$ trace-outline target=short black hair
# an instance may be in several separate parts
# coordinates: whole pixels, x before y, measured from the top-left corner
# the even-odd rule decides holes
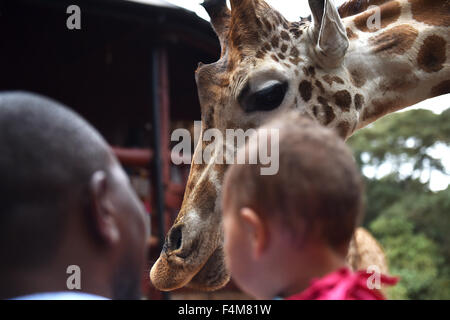
[[[77,114],[61,104],[45,97],[24,92],[2,92],[0,98],[0,269],[36,267],[47,263],[55,254],[64,232],[68,213],[74,211],[74,206],[85,206],[89,184],[92,174],[99,170],[106,170],[110,154],[107,145],[99,133]]]
[[[350,149],[341,138],[332,130],[322,126],[311,119],[294,111],[283,114],[258,130],[279,129],[279,172],[271,176],[261,175],[261,169],[264,165],[258,164],[232,165],[226,174],[225,183],[226,188],[224,201],[235,211],[245,207],[252,208],[265,220],[277,220],[299,239],[303,240],[312,234],[329,244],[333,248],[340,248],[344,245],[348,245],[356,228],[362,220],[364,205],[364,187],[362,177]]]

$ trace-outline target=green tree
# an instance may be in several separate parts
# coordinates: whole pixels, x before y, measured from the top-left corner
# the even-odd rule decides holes
[[[450,109],[448,109],[439,116],[430,111],[426,110],[412,110],[407,112],[394,114],[378,121],[374,124],[354,135],[348,142],[354,150],[356,160],[361,166],[370,165],[377,167],[387,161],[393,164],[394,170],[398,170],[403,163],[409,161],[414,163],[414,171],[437,170],[444,172],[446,171],[440,159],[436,159],[429,154],[429,150],[433,147],[439,144],[450,145]]]
[[[424,110],[415,110],[395,114],[379,121],[358,133],[348,141],[353,150],[356,160],[363,170],[366,165],[376,169],[388,161],[394,167],[390,174],[380,179],[366,178],[366,216],[364,224],[375,236],[383,246],[389,261],[391,274],[401,276],[401,282],[390,291],[390,297],[396,299],[450,299],[450,188],[440,192],[432,192],[429,188],[429,179],[423,183],[419,179],[434,170],[449,174],[441,159],[435,158],[429,152],[437,145],[450,146],[450,108],[440,115]],[[411,172],[406,175],[400,175],[399,170],[405,163],[413,164]]]
[[[400,283],[390,291],[390,297],[396,299],[428,299],[436,297],[442,298],[436,285],[436,280],[440,275],[439,269],[443,264],[443,258],[440,253],[439,246],[422,232],[418,231],[413,221],[404,216],[406,206],[401,202],[392,206],[370,224],[370,229],[376,238],[380,240],[385,250],[390,266],[391,273],[400,277],[401,279]]]

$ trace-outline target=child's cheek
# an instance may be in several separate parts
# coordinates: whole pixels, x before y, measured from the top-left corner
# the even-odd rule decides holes
[[[225,260],[227,268],[232,272],[236,272],[236,268],[239,260],[240,250],[239,227],[236,223],[234,216],[231,214],[225,217],[224,222],[224,242]]]
[[[229,270],[231,268],[230,261],[230,243],[231,231],[230,220],[228,217],[224,217],[224,243],[225,261],[226,265]]]

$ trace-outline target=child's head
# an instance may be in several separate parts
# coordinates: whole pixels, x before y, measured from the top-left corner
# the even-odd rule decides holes
[[[344,261],[352,235],[361,218],[363,197],[362,180],[350,150],[341,139],[331,130],[321,126],[310,119],[290,113],[259,129],[258,134],[263,130],[279,128],[279,171],[276,175],[268,176],[261,175],[261,165],[233,165],[227,172],[224,185],[223,207],[227,261],[234,279],[245,291],[259,298],[270,298],[282,292],[296,276],[289,272],[306,275],[319,272],[318,268],[325,272],[331,260]],[[259,152],[255,146],[247,146],[239,151],[248,153]]]

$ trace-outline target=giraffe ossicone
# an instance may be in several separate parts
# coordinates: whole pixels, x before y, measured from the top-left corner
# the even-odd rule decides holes
[[[332,0],[309,0],[313,21],[289,22],[263,0],[231,0],[231,11],[224,0],[206,0],[204,6],[210,15],[212,25],[218,36],[222,48],[220,58],[216,63],[200,66],[196,73],[196,78],[202,114],[202,131],[213,127],[223,132],[227,129],[240,128],[244,130],[257,127],[280,114],[292,109],[314,119],[321,124],[334,129],[344,139],[385,115],[435,96],[450,93],[450,0],[350,0],[337,9]],[[226,166],[211,162],[206,164],[192,164],[187,186],[181,210],[166,238],[166,244],[151,272],[151,280],[158,289],[169,291],[185,286],[207,290],[216,290],[228,282],[230,275],[224,263],[223,242],[220,202],[221,186]],[[348,262],[353,268],[364,269],[372,265],[379,266],[382,272],[387,272],[383,251],[374,239],[363,229],[357,229],[349,251]],[[380,28],[372,28],[368,21],[378,12],[380,16]],[[208,143],[200,140],[195,153]]]

